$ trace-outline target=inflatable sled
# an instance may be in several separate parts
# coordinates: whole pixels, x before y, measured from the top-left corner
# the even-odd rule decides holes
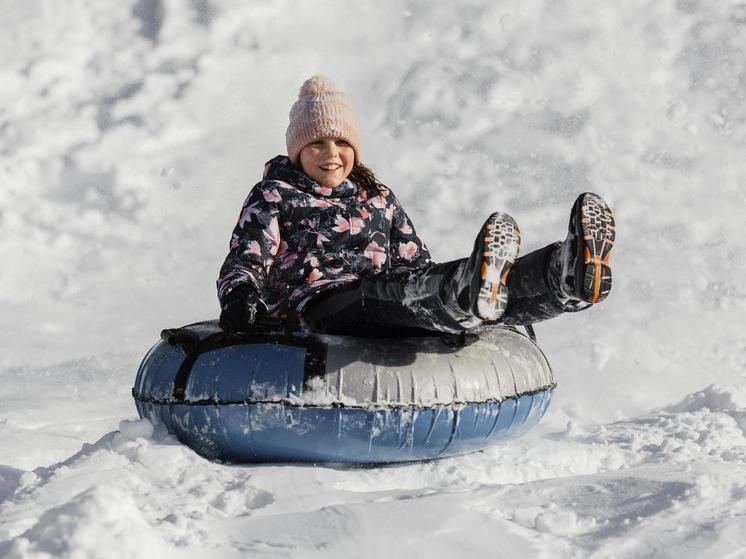
[[[162,338],[143,359],[132,393],[140,416],[164,424],[178,439],[207,458],[233,462],[286,461],[384,463],[433,459],[481,450],[503,439],[519,436],[537,424],[547,409],[555,384],[547,359],[531,339],[510,328],[494,327],[477,334],[441,335],[391,339],[280,333],[227,335],[212,320],[162,332]]]

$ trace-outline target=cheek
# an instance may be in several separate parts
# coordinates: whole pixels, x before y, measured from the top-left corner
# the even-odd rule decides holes
[[[299,160],[302,168],[306,174],[310,174],[315,166],[315,164],[317,157],[313,150],[305,148],[307,149],[302,150],[299,157]]]
[[[352,168],[354,164],[355,159],[355,155],[354,150],[350,148],[349,153],[347,153],[346,152],[344,162],[345,160],[345,169],[349,172]]]

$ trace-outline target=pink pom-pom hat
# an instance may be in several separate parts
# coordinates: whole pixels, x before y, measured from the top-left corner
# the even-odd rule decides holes
[[[316,75],[302,83],[298,99],[291,108],[286,136],[287,151],[292,162],[297,164],[299,154],[303,147],[316,140],[327,138],[339,138],[348,142],[354,149],[356,162],[360,162],[360,146],[358,128],[352,109],[352,103],[350,98],[338,90],[332,81],[322,76]]]

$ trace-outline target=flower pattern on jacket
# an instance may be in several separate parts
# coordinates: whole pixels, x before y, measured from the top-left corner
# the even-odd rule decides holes
[[[347,179],[335,188],[324,187],[291,164],[287,156],[276,156],[265,165],[263,180],[254,186],[245,201],[232,235],[229,252],[221,269],[217,284],[220,301],[233,289],[244,285],[255,289],[267,305],[272,316],[285,319],[290,313],[299,313],[308,300],[322,292],[358,279],[383,273],[389,275],[407,274],[430,265],[430,252],[416,233],[411,221],[390,189],[382,185],[366,191]]]

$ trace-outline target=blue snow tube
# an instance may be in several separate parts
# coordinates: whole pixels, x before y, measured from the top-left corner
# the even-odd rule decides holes
[[[148,353],[140,366],[132,393],[140,416],[165,425],[179,440],[207,458],[231,462],[290,461],[357,463],[392,463],[445,457],[481,450],[503,439],[519,436],[537,424],[547,409],[556,382],[545,356],[531,340],[513,329],[492,327],[477,334],[448,335],[391,339],[282,333],[226,335],[213,320],[162,332],[162,338]]]

